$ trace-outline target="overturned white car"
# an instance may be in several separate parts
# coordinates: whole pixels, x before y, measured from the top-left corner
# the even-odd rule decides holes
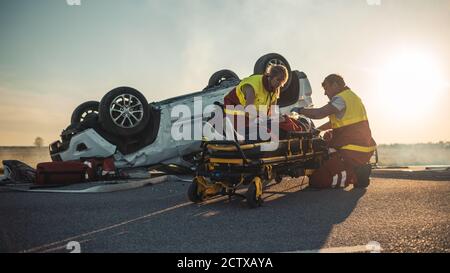
[[[175,106],[183,105],[189,108],[193,114],[184,120],[189,124],[197,122],[205,123],[212,117],[203,113],[196,114],[193,104],[201,102],[203,108],[218,102],[223,103],[224,96],[240,82],[239,76],[229,70],[221,70],[212,75],[206,88],[201,91],[188,94],[149,104],[144,96],[138,91],[129,87],[121,87],[111,90],[102,98],[100,102],[94,101],[85,102],[75,109],[72,115],[70,126],[62,132],[60,141],[53,142],[50,146],[50,154],[53,161],[83,160],[89,158],[100,158],[113,157],[116,169],[127,168],[161,166],[176,166],[180,168],[190,168],[192,164],[192,158],[200,151],[201,140],[197,139],[189,140],[175,140],[171,133],[174,123],[180,123],[180,119],[172,117],[171,113]],[[312,104],[310,83],[305,73],[295,70],[291,71],[289,64],[280,54],[271,53],[263,56],[257,61],[254,67],[254,74],[263,74],[271,64],[282,64],[286,66],[290,75],[288,83],[283,87],[278,103],[281,114],[289,114],[293,108],[311,106]]]

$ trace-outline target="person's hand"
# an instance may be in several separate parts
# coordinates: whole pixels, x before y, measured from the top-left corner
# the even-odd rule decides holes
[[[323,139],[328,142],[331,141],[333,134],[332,135],[332,130],[329,130],[325,131],[325,132],[323,136]]]
[[[289,112],[291,113],[287,116],[292,119],[297,120],[300,118],[300,114],[299,114],[296,112]]]
[[[292,109],[291,112],[297,112],[295,113],[301,114],[301,110],[305,108],[303,107],[296,107]]]

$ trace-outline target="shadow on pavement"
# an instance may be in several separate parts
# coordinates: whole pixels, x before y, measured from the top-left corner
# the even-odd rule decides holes
[[[302,190],[299,186],[289,186],[281,190],[266,189],[264,197],[265,201],[262,207],[255,209],[249,209],[242,198],[234,197],[230,202],[225,198],[220,198],[201,205],[198,213],[193,216],[193,223],[189,226],[202,233],[204,238],[225,238],[229,247],[216,251],[249,252],[287,252],[301,250],[313,250],[322,248],[334,226],[346,220],[356,207],[360,198],[365,194],[366,189],[338,189],[314,190],[307,188]],[[217,250],[209,248],[204,249],[198,248],[208,252]],[[293,187],[297,187],[297,191],[292,191]],[[274,188],[280,186],[275,184]]]
[[[8,206],[0,212],[10,225],[0,227],[0,252],[11,252],[34,249],[32,252],[41,252],[54,248],[56,252],[64,252],[66,242],[74,240],[83,242],[83,250],[87,252],[269,252],[283,252],[320,249],[325,245],[334,226],[346,220],[351,214],[366,191],[361,189],[336,190],[332,189],[318,191],[303,189],[301,179],[293,179],[267,188],[264,196],[265,202],[261,208],[249,209],[243,198],[233,197],[230,202],[226,197],[215,198],[200,204],[194,204],[187,201],[186,193],[189,183],[165,183],[136,190],[97,195],[57,195],[44,193],[40,195],[4,193]],[[22,214],[11,213],[16,207],[21,207]],[[9,243],[2,240],[10,238]]]

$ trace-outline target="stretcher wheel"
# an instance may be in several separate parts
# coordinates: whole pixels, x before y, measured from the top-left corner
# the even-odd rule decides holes
[[[277,175],[275,178],[276,183],[281,183],[283,178],[281,175]]]
[[[198,186],[197,182],[194,181],[189,187],[188,190],[188,198],[191,202],[198,203],[202,202],[203,200],[203,196],[201,196],[198,192]]]
[[[261,196],[257,196],[257,189],[255,183],[251,183],[248,188],[247,192],[246,193],[246,197],[247,203],[250,208],[256,208],[262,205],[262,201],[263,203]]]

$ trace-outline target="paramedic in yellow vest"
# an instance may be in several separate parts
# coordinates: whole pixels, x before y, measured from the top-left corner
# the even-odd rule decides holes
[[[366,111],[361,99],[346,85],[344,80],[340,75],[332,74],[325,78],[322,84],[325,91],[325,95],[330,99],[329,103],[321,108],[302,108],[295,111],[312,119],[321,119],[328,116],[330,121],[317,128],[322,131],[326,131],[324,138],[327,140],[330,152],[330,158],[317,170],[312,175],[310,181],[310,186],[318,188],[339,187],[345,187],[352,183],[355,187],[362,186],[367,186],[369,181],[370,169],[369,161],[376,149],[376,144],[372,136]]]
[[[253,75],[244,79],[224,97],[225,114],[234,118],[235,120],[234,124],[236,129],[238,116],[243,115],[246,117],[245,127],[248,127],[250,122],[254,122],[257,117],[248,113],[250,112],[236,111],[232,111],[226,110],[227,106],[236,106],[240,105],[246,107],[253,104],[258,112],[260,106],[265,106],[267,110],[267,116],[270,116],[272,105],[276,105],[280,94],[280,89],[285,85],[288,80],[288,70],[283,65],[271,65],[264,75]]]

